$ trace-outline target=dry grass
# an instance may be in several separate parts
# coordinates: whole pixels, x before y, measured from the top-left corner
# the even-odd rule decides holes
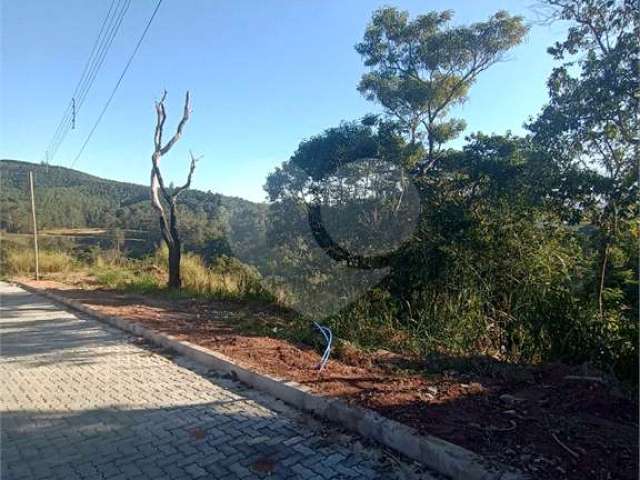
[[[181,264],[181,274],[183,286],[180,292],[166,292],[168,253],[166,248],[160,248],[154,255],[141,260],[125,258],[113,251],[98,251],[83,262],[75,258],[63,248],[51,247],[40,249],[39,264],[41,274],[60,274],[56,277],[64,282],[64,276],[81,270],[93,277],[97,283],[111,289],[134,291],[141,293],[149,292],[168,293],[175,295],[206,298],[255,299],[271,302],[277,301],[262,285],[259,273],[254,269],[233,258],[222,257],[212,264],[207,266],[199,256],[191,253],[183,253]],[[10,236],[4,234],[0,246],[0,273],[5,277],[28,275],[34,273],[34,254],[28,239]]]
[[[205,297],[228,298],[259,298],[265,300],[274,301],[272,297],[261,285],[259,273],[254,269],[233,258],[225,257],[220,257],[216,262],[209,266],[205,265],[201,258],[197,255],[189,253],[183,253],[181,260],[181,274],[183,289],[187,295]],[[156,252],[153,261],[156,268],[166,269],[168,252],[165,247]]]
[[[35,269],[34,264],[34,255],[33,251],[26,249],[9,249],[3,252],[1,261],[2,271],[3,275],[21,275],[33,273]],[[41,273],[50,273],[67,272],[73,270],[76,264],[75,260],[71,256],[64,252],[44,249],[39,251],[39,269]]]

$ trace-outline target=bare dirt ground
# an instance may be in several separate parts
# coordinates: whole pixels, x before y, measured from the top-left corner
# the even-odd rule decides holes
[[[638,404],[633,395],[625,391],[614,381],[598,374],[557,364],[536,367],[507,365],[487,358],[459,363],[475,368],[452,370],[452,360],[433,359],[419,362],[386,352],[367,353],[354,349],[342,349],[339,361],[333,358],[322,373],[315,369],[321,356],[309,346],[296,345],[281,339],[251,334],[247,325],[257,325],[260,332],[268,331],[268,327],[283,328],[285,313],[273,307],[244,302],[174,299],[136,295],[51,281],[30,282],[30,284],[79,301],[106,314],[125,317],[147,326],[220,352],[258,371],[297,381],[324,395],[339,397],[366,407],[425,432],[463,446],[488,458],[517,467],[538,479],[610,479],[633,480],[638,479]]]

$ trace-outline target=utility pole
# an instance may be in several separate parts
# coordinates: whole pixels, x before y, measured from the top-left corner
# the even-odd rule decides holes
[[[32,216],[33,226],[34,250],[35,262],[35,274],[36,280],[39,280],[39,260],[37,232],[36,213],[35,209],[34,190],[33,172],[31,170],[29,173],[30,188],[31,198]]]

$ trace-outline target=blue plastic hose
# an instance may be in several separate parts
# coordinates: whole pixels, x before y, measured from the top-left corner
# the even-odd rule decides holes
[[[329,327],[323,326],[314,321],[315,327],[321,332],[327,343],[326,347],[319,363],[316,368],[321,371],[322,371],[328,362],[331,350],[332,340],[332,332]]]

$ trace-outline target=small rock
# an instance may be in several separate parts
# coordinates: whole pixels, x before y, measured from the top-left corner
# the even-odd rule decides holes
[[[428,388],[427,386],[427,391],[434,395],[436,395],[438,393],[438,389],[436,387],[430,386]]]

